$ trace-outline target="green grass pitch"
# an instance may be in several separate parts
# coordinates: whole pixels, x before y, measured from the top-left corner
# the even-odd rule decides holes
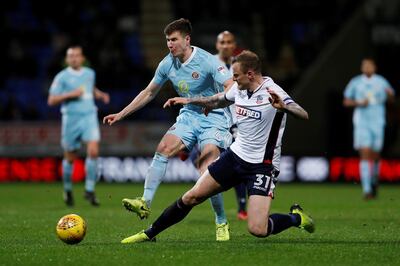
[[[362,200],[359,185],[307,184],[279,184],[276,190],[276,197],[273,203],[272,212],[287,212],[292,203],[298,202],[315,218],[317,228],[315,234],[309,234],[296,228],[292,228],[278,235],[263,239],[256,238],[247,233],[246,222],[236,221],[236,205],[233,190],[224,194],[225,206],[231,225],[231,241],[220,243],[215,242],[215,228],[213,215],[209,202],[204,203],[193,210],[185,220],[159,235],[156,243],[145,243],[130,245],[123,245],[119,243],[121,239],[145,228],[159,215],[161,211],[192,185],[188,184],[162,184],[153,203],[153,212],[149,220],[142,221],[122,208],[121,198],[142,195],[142,184],[98,184],[97,192],[102,204],[99,208],[90,207],[83,199],[83,184],[74,185],[74,194],[76,203],[74,208],[65,207],[61,198],[61,184],[8,183],[0,185],[0,265],[204,265],[400,265],[400,190],[398,185],[382,185],[378,200],[366,202]],[[86,237],[80,244],[71,246],[65,244],[56,238],[55,227],[60,217],[69,213],[78,213],[89,223]]]

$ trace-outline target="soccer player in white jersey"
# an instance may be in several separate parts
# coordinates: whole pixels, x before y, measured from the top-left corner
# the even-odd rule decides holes
[[[351,79],[344,92],[344,99],[343,104],[347,107],[354,107],[353,119],[354,133],[354,148],[359,151],[360,159],[360,177],[365,200],[376,198],[379,173],[379,166],[380,152],[383,146],[385,126],[386,121],[385,114],[385,104],[388,98],[391,102],[394,98],[394,91],[388,81],[380,75],[376,74],[376,66],[375,61],[371,58],[363,58],[361,65],[361,70],[362,74]]]
[[[103,122],[111,125],[136,111],[144,106],[154,98],[167,80],[171,81],[177,93],[183,97],[199,97],[212,96],[229,88],[233,84],[232,75],[213,55],[197,47],[191,45],[191,34],[192,28],[188,19],[179,19],[168,24],[164,31],[170,53],[160,62],[154,77],[149,84],[131,103],[118,113],[109,115],[104,118]],[[158,146],[151,165],[146,176],[143,196],[133,199],[123,199],[124,208],[136,213],[142,220],[150,215],[150,206],[158,187],[166,173],[168,159],[174,156],[181,150],[191,150],[197,143],[200,148],[199,168],[200,174],[207,170],[208,165],[220,155],[220,149],[227,149],[231,142],[231,135],[229,131],[231,124],[228,111],[223,109],[215,109],[206,117],[203,113],[201,107],[189,103],[181,109],[175,123],[164,136]],[[224,210],[222,196],[217,194],[211,200],[216,217],[216,241],[224,241],[229,240],[229,225]]]
[[[311,233],[315,230],[314,222],[310,216],[306,214],[298,204],[291,206],[289,214],[269,214],[275,186],[271,173],[274,169],[272,162],[275,152],[281,152],[275,147],[280,146],[286,120],[287,113],[301,119],[308,119],[308,113],[296,103],[292,99],[283,89],[273,82],[271,78],[262,76],[260,60],[257,55],[249,51],[244,51],[235,58],[233,65],[233,77],[236,82],[228,92],[222,93],[209,97],[184,98],[180,97],[170,99],[165,103],[165,107],[177,104],[196,104],[206,108],[206,113],[216,108],[220,108],[235,103],[238,128],[238,135],[236,141],[216,161],[211,164],[192,188],[164,211],[148,229],[122,240],[122,243],[137,243],[151,240],[161,232],[185,218],[192,208],[216,193],[227,190],[240,183],[245,182],[249,193],[248,214],[248,231],[256,237],[266,237],[272,234],[276,234],[291,227],[299,227]]]
[[[94,206],[100,205],[95,195],[95,185],[98,178],[97,163],[97,159],[99,151],[99,146],[100,134],[97,113],[97,109],[95,105],[94,99],[102,100],[105,104],[109,102],[109,95],[95,87],[95,73],[91,68],[81,66],[85,59],[81,46],[73,46],[67,49],[66,60],[68,67],[57,74],[51,86],[48,98],[48,104],[51,106],[61,104],[62,120],[62,146],[64,150],[64,158],[62,162],[62,171],[64,190],[64,201],[69,207],[74,205],[72,190],[72,176],[73,162],[77,156],[77,151],[83,141],[87,146],[87,157],[85,161],[86,180],[85,181],[85,198]]]

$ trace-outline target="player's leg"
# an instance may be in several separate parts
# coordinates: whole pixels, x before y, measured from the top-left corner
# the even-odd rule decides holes
[[[148,170],[145,178],[144,191],[143,196],[132,199],[126,198],[122,200],[123,205],[126,209],[135,213],[142,219],[148,218],[151,212],[150,207],[158,187],[162,180],[165,175],[169,158],[175,155],[182,149],[185,147],[181,139],[174,135],[166,133],[162,139],[157,148],[156,152],[154,156],[151,164]]]
[[[367,199],[372,197],[372,186],[371,186],[373,162],[372,153],[371,147],[373,143],[373,139],[372,132],[369,127],[357,125],[354,129],[354,147],[358,150],[360,158],[359,168],[360,176],[361,183],[364,196]]]
[[[373,197],[372,194],[372,189],[373,167],[374,162],[373,155],[373,151],[368,147],[363,147],[359,149],[360,159],[360,176],[363,192],[365,199],[369,199]]]
[[[199,179],[194,186],[181,197],[167,208],[162,213],[147,230],[138,233],[130,237],[123,239],[120,243],[137,243],[151,240],[157,235],[166,229],[182,220],[186,217],[193,207],[203,202],[212,195],[221,191],[221,187],[210,174],[207,170]]]
[[[158,146],[154,157],[146,176],[143,195],[141,198],[131,199],[123,199],[123,204],[126,209],[135,213],[142,219],[147,218],[150,214],[150,207],[156,191],[166,172],[168,161],[169,158],[176,155],[180,151],[184,149],[191,150],[197,139],[194,134],[193,124],[196,123],[190,112],[183,112],[178,116],[177,121],[168,131],[164,136]]]
[[[225,212],[224,207],[224,203],[222,193],[217,193],[219,194],[214,195],[210,198],[211,204],[215,214],[216,232],[216,241],[226,241],[230,239],[229,230],[229,226],[227,218]],[[199,169],[200,173],[205,172],[210,164],[217,159],[220,154],[219,148],[213,144],[206,144],[202,147],[201,152],[199,159]]]
[[[371,187],[371,191],[372,197],[376,197],[379,183],[380,163],[380,151],[381,151],[383,147],[385,130],[383,126],[382,126],[374,128],[374,133],[373,144],[371,148],[371,156],[373,161],[372,164]]]
[[[166,134],[162,139],[158,146],[152,162],[148,170],[145,181],[144,188],[143,198],[149,208],[150,208],[152,202],[157,189],[165,175],[169,158],[177,154],[181,150],[186,147],[178,136],[170,134]]]
[[[87,156],[85,160],[85,169],[86,173],[85,186],[85,199],[87,199],[93,206],[97,206],[100,204],[99,203],[95,195],[95,186],[98,179],[98,163],[99,145],[98,141],[88,141],[87,144]]]
[[[246,185],[243,183],[240,184],[234,187],[237,201],[238,206],[238,210],[237,217],[239,220],[247,220],[247,214],[246,207],[247,199],[246,201],[247,196],[246,189]]]
[[[371,182],[371,192],[373,197],[377,197],[378,191],[379,182],[380,164],[380,153],[378,152],[373,151],[372,157],[374,158],[373,161],[372,171]]]
[[[64,202],[65,202],[67,206],[73,206],[74,204],[73,196],[72,191],[72,181],[73,163],[76,157],[76,153],[72,151],[64,151],[64,157],[62,163],[62,176],[64,192]]]
[[[78,122],[79,121],[77,116],[64,114],[62,117],[61,142],[64,152],[64,157],[62,163],[62,173],[64,192],[64,202],[69,206],[73,206],[74,203],[72,191],[72,181],[73,163],[76,158],[76,151],[80,148],[81,144],[79,139],[80,133]]]
[[[304,229],[311,233],[314,232],[314,223],[310,216],[304,213],[299,205],[292,205],[290,214],[283,214],[277,213],[269,215],[269,211],[271,206],[274,187],[274,185],[270,177],[262,174],[257,174],[255,180],[248,182],[249,193],[248,216],[248,229],[251,234],[257,237],[266,237],[271,234],[277,234],[291,227],[299,227]]]
[[[220,149],[227,149],[232,141],[232,136],[229,131],[228,127],[225,128],[226,121],[223,116],[210,114],[206,117],[202,116],[200,121],[202,130],[198,136],[198,143],[199,143],[201,152],[199,160],[199,171],[202,172],[206,170],[210,164],[220,156]],[[225,241],[230,239],[229,231],[229,226],[224,209],[223,199],[222,194],[213,196],[210,200],[216,217],[216,237],[217,241]]]
[[[99,149],[100,133],[98,121],[97,113],[94,113],[83,116],[80,121],[80,125],[82,133],[82,141],[85,142],[86,146],[85,173],[86,171],[85,186],[85,193],[84,197],[94,206],[98,206],[99,203],[95,195],[95,186],[98,179],[98,163]]]

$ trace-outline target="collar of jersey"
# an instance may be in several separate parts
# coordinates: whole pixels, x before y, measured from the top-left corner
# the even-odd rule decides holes
[[[377,74],[372,74],[370,78],[366,77],[368,76],[364,74],[362,74],[362,79],[368,82],[369,81],[371,81],[376,75]]]
[[[266,76],[264,76],[263,79],[264,79],[262,83],[253,91],[251,92],[251,96],[249,97],[250,99],[252,95],[260,89],[261,89],[264,84],[269,80],[270,80],[270,78]],[[249,91],[247,89],[247,95],[249,95]]]
[[[197,47],[193,46],[191,46],[193,49],[191,56],[183,63],[180,65],[184,67],[185,66],[190,63],[197,51]]]
[[[69,72],[74,75],[75,75],[79,76],[83,74],[83,70],[82,66],[80,70],[75,70],[71,67],[68,67],[67,70]]]

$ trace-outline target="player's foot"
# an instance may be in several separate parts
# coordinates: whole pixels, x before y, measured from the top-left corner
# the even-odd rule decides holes
[[[145,234],[143,230],[142,231],[136,234],[126,238],[121,241],[122,245],[123,244],[140,243],[141,242],[151,241],[149,237]]]
[[[136,213],[139,217],[141,219],[147,219],[149,216],[151,212],[150,208],[147,205],[144,199],[145,198],[137,197],[139,198],[132,199],[128,199],[126,198],[122,200],[123,206],[129,211]]]
[[[306,214],[300,206],[299,204],[293,204],[290,209],[290,213],[300,215],[301,219],[301,222],[299,226],[298,227],[303,229],[310,233],[313,233],[315,230],[315,224],[312,218],[307,214]]]
[[[96,206],[96,207],[100,205],[100,204],[97,198],[96,197],[94,192],[85,191],[84,197],[92,206]]]
[[[378,185],[377,184],[373,184],[371,187],[372,189],[371,193],[373,197],[377,197]]]
[[[230,238],[229,228],[229,224],[227,223],[224,223],[220,224],[216,224],[216,241],[228,241]]]
[[[247,212],[243,210],[241,212],[240,210],[237,214],[237,219],[240,220],[244,221],[247,220],[248,216]]]
[[[364,200],[366,200],[366,201],[375,199],[375,195],[372,193],[368,193],[364,194]]]
[[[67,206],[70,207],[74,206],[74,201],[72,191],[64,191],[64,201]]]

